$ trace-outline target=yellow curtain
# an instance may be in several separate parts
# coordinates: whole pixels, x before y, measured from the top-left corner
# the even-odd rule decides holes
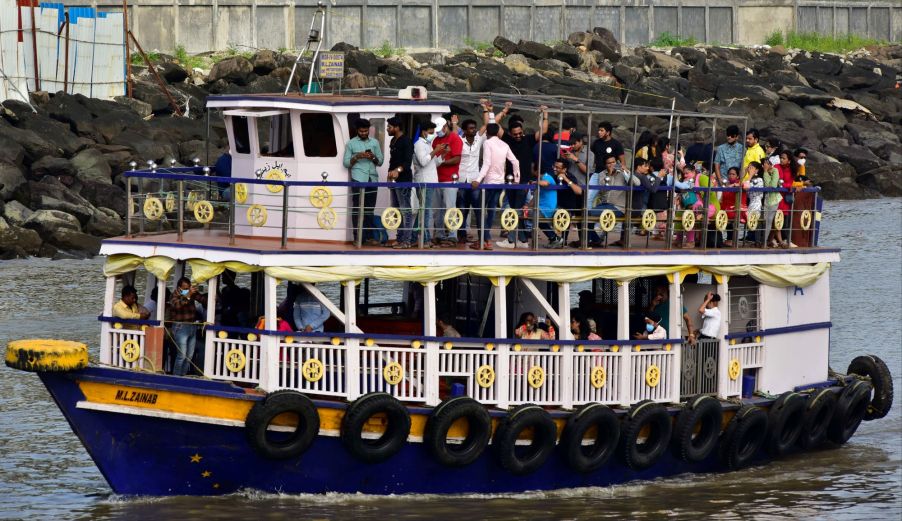
[[[294,282],[306,282],[310,283],[329,282],[356,280],[372,277],[374,268],[366,266],[337,266],[333,267],[269,267],[263,268],[266,274],[281,280],[288,280]]]
[[[176,262],[175,259],[163,256],[156,256],[145,258],[129,254],[118,254],[107,257],[103,270],[105,276],[118,276],[135,270],[143,266],[149,272],[159,279],[168,279]]]
[[[199,284],[219,275],[224,271],[228,269],[237,273],[250,273],[260,271],[264,268],[259,266],[249,265],[242,262],[234,261],[228,261],[219,263],[207,261],[202,259],[189,259],[187,262],[191,269],[191,277],[193,283]]]
[[[769,265],[727,266],[707,266],[703,269],[713,273],[729,275],[748,276],[763,284],[774,287],[787,287],[791,286],[806,287],[817,281],[830,267],[830,263],[824,262],[811,265]]]

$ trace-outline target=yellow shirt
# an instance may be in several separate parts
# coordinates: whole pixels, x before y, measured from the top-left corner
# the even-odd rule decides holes
[[[126,319],[142,319],[137,304],[130,306],[126,305],[122,300],[120,300],[114,304],[112,311],[114,317]]]
[[[762,162],[767,155],[757,142],[754,146],[747,148],[744,156],[742,168],[743,180],[747,180],[746,167],[747,169],[748,164],[754,161]]]

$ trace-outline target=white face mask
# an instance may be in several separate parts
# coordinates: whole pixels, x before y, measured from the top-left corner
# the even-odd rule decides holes
[[[445,133],[443,130],[438,130],[440,131],[436,131],[435,136],[438,137],[444,137]]]
[[[806,161],[806,159],[804,158],[802,158],[797,161],[798,165],[802,166],[805,165]]]
[[[772,165],[776,165],[780,163],[779,156],[773,155],[774,156],[770,156],[769,161]]]
[[[425,137],[425,139],[428,144],[432,144],[435,138],[436,138],[436,134],[427,134]]]

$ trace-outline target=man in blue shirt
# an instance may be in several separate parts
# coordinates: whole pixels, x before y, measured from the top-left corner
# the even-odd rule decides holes
[[[357,135],[346,144],[343,160],[344,166],[350,170],[351,181],[362,183],[373,183],[378,182],[377,166],[381,166],[383,162],[383,154],[379,143],[374,139],[370,139],[370,120],[360,119],[355,124]],[[374,237],[373,214],[377,196],[377,188],[365,188],[363,198],[363,238],[367,245],[376,246],[380,244]],[[359,218],[361,189],[352,187],[351,225],[357,240],[357,229]]]
[[[300,331],[307,332],[323,332],[325,322],[330,317],[330,313],[327,308],[314,297],[304,286],[300,285],[295,299],[293,315],[296,328]]]
[[[726,130],[727,142],[719,145],[716,150],[715,154],[714,169],[717,176],[726,186],[727,173],[731,167],[735,167],[741,171],[743,158],[745,150],[739,139],[740,133],[738,126],[734,125],[730,125]]]
[[[538,172],[547,173],[553,171],[555,161],[559,156],[557,143],[553,142],[554,134],[554,130],[543,133],[541,137],[541,142],[536,144],[533,151],[534,168],[538,168]]]
[[[553,187],[558,185],[557,178],[559,177],[565,180],[566,183],[571,183],[567,177],[567,171],[569,167],[569,160],[559,158],[553,161],[553,175],[547,172],[542,175],[538,182],[540,188],[539,193],[539,202],[538,202],[540,217],[539,227],[549,240],[545,247],[551,249],[560,249],[564,247],[564,240],[555,233],[551,225],[547,220],[552,218],[557,208],[558,197],[557,190],[541,190],[541,188]]]

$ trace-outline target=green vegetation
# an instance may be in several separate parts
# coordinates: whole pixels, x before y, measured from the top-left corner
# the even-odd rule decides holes
[[[491,42],[482,41],[478,41],[468,37],[464,39],[466,47],[480,53],[486,54],[491,52],[494,47]]]
[[[771,46],[781,45],[787,48],[828,53],[844,53],[862,48],[867,46],[885,44],[885,42],[849,34],[845,34],[834,36],[821,34],[814,32],[801,32],[791,31],[785,34],[779,31],[775,31],[768,36],[764,43]]]
[[[400,47],[396,48],[392,46],[388,40],[385,40],[380,47],[372,49],[373,53],[383,58],[388,58],[392,56],[400,56],[406,53],[405,49]]]
[[[692,36],[686,37],[681,37],[678,35],[674,35],[668,32],[664,32],[656,39],[649,43],[654,47],[668,47],[691,46],[695,45],[699,42]]]
[[[183,45],[179,44],[175,48],[174,52],[176,60],[187,70],[190,71],[196,68],[203,68],[205,64],[205,60],[199,56],[193,56],[188,54]]]
[[[141,65],[145,64],[145,61],[141,54],[133,51],[131,55],[131,61],[132,65]],[[155,51],[150,52],[146,53],[147,57],[150,61],[155,63],[159,61],[161,57],[160,53]]]

